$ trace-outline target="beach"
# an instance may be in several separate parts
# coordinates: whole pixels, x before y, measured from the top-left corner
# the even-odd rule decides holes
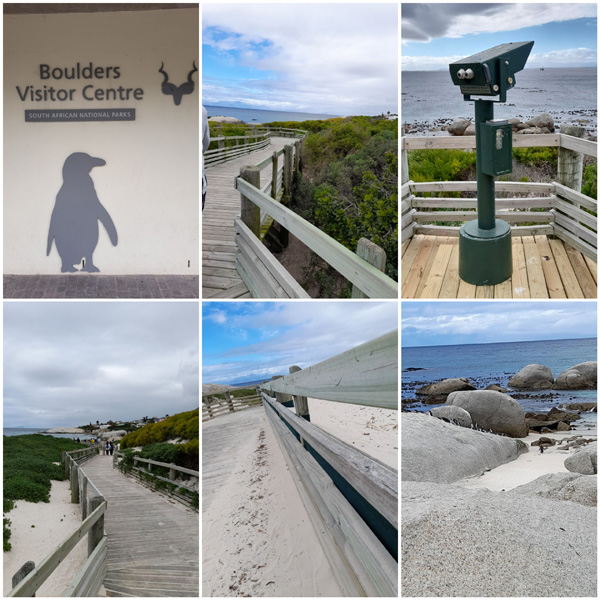
[[[270,596],[334,597],[341,595],[333,575],[275,437],[262,407],[256,407],[216,418],[203,424],[203,436],[207,436],[211,428],[225,425],[232,427],[243,422],[250,410],[257,419],[249,439],[237,448],[237,466],[202,516],[203,579],[202,584],[203,596]]]
[[[255,407],[216,418],[203,424],[204,441],[219,428],[243,428],[243,432],[235,434],[236,467],[211,500],[203,514],[203,596],[338,597],[341,593],[310,519],[264,411],[264,407]],[[398,463],[398,423],[396,411],[325,401],[308,398],[311,423],[397,469]],[[243,424],[251,421],[251,434]]]
[[[11,522],[12,535],[10,541],[12,548],[10,552],[4,552],[3,560],[3,590],[5,595],[10,591],[12,576],[28,561],[33,561],[37,565],[63,541],[81,525],[81,517],[79,504],[71,504],[69,483],[65,481],[53,481],[52,484],[49,503],[40,502],[34,503],[21,500],[16,501],[16,507],[5,515]],[[78,544],[39,589],[36,593],[36,597],[52,597],[63,596],[66,589],[72,582],[76,573],[87,559],[87,535]]]

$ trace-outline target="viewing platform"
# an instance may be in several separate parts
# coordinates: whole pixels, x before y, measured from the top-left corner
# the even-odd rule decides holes
[[[414,182],[410,180],[407,151],[437,149],[474,149],[475,137],[402,137],[402,145],[401,286],[402,298],[443,299],[458,298],[597,298],[597,200],[580,193],[583,154],[597,157],[597,143],[564,134],[515,135],[513,147],[558,147],[559,173],[563,182],[537,183],[496,180],[496,219],[506,220],[511,226],[512,240],[512,278],[499,284],[490,286],[475,286],[460,279],[458,273],[458,245],[460,224],[477,218],[476,181],[427,182]],[[468,192],[470,197],[440,197],[448,192]]]

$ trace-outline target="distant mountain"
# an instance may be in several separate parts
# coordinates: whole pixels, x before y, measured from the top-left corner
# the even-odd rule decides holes
[[[271,379],[272,378],[262,378],[264,379],[249,381],[238,383],[237,381],[235,384],[236,387],[241,388],[253,387],[257,386],[262,383]]]

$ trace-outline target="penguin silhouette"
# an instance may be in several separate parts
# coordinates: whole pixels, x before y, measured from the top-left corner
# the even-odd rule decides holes
[[[92,256],[97,244],[99,235],[98,220],[105,226],[114,247],[118,242],[117,232],[111,217],[98,199],[90,172],[93,167],[106,165],[105,159],[92,157],[80,151],[72,154],[66,159],[62,170],[63,184],[57,195],[51,218],[48,236],[47,251],[48,257],[54,240],[62,262],[61,272],[78,272],[74,265],[85,259],[82,271],[91,272],[100,272],[94,264]]]

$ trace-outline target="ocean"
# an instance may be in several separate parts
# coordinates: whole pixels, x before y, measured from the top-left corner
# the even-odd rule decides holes
[[[331,115],[307,113],[265,110],[217,106],[205,106],[209,117],[216,116],[222,116],[233,117],[249,124],[257,124],[268,123],[276,121],[295,121],[318,120],[325,120],[337,117],[342,115]]]
[[[34,434],[41,433],[47,430],[49,428],[3,428],[3,435],[6,436],[29,435]],[[68,438],[72,439],[78,437],[81,439],[91,439],[92,436],[85,434],[45,434],[47,435],[51,435],[58,438]]]
[[[563,371],[578,363],[597,360],[597,339],[584,339],[502,343],[403,348],[401,352],[402,384],[402,398],[416,398],[415,389],[424,385],[447,378],[464,377],[476,384],[477,389],[484,389],[490,384],[495,383],[506,388],[510,378],[527,364],[541,364],[550,368],[555,378]],[[597,390],[592,390],[545,390],[538,392],[527,392],[527,398],[522,398],[510,391],[509,392],[521,405],[525,411],[544,412],[565,401],[584,402],[597,401]],[[585,421],[596,421],[596,413],[584,413]],[[431,406],[419,405],[415,406],[415,410],[430,410]],[[415,371],[406,371],[410,368],[424,369]],[[548,398],[549,392],[552,398]]]
[[[576,119],[581,119],[588,132],[595,134],[597,123],[597,68],[548,68],[543,70],[537,69],[526,69],[516,74],[516,86],[507,92],[507,103],[496,103],[495,108],[495,118],[506,118],[517,117],[524,121],[544,112],[548,112],[554,119],[556,124],[572,122]],[[474,118],[474,102],[465,102],[459,88],[453,84],[448,71],[403,71],[401,81],[401,118],[403,124],[432,123],[440,119],[447,119],[451,121],[459,117]]]

